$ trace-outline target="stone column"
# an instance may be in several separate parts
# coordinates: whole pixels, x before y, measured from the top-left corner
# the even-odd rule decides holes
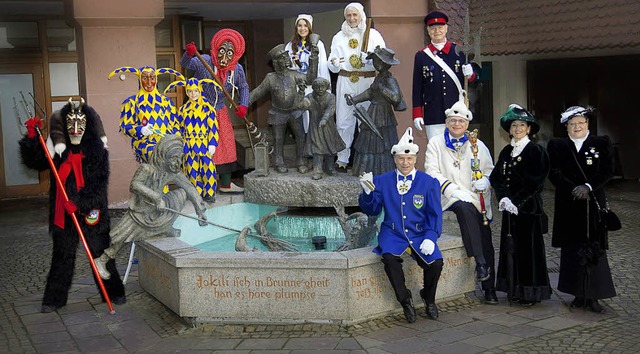
[[[67,3],[67,13],[71,16],[77,31],[79,58],[79,78],[82,95],[101,117],[109,142],[111,173],[109,192],[110,205],[125,201],[129,198],[129,185],[131,178],[137,167],[130,144],[130,139],[118,131],[121,102],[126,98],[136,93],[138,89],[138,79],[133,75],[127,74],[125,81],[121,81],[118,75],[107,81],[108,74],[113,70],[123,66],[132,66],[137,68],[147,65],[156,67],[156,59],[154,26],[164,18],[164,0],[73,0]]]
[[[409,125],[413,126],[411,111],[412,103],[412,86],[413,64],[415,53],[425,47],[425,29],[423,20],[427,13],[427,1],[419,0],[390,1],[386,0],[370,0],[366,12],[367,16],[374,19],[375,28],[381,32],[387,46],[396,52],[395,57],[401,62],[390,70],[399,83],[408,109],[403,112],[395,112],[398,123],[397,128],[400,136]],[[422,170],[424,165],[424,153],[426,149],[426,133],[414,130],[414,136],[420,147],[420,152],[418,156],[417,168]]]

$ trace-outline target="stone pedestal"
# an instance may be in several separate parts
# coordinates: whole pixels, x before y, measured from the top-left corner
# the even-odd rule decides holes
[[[311,179],[312,172],[301,174],[297,172],[295,168],[290,168],[288,173],[281,174],[271,168],[269,176],[261,177],[252,172],[244,176],[244,201],[259,204],[293,207],[331,207],[335,204],[346,206],[357,206],[359,195],[362,189],[356,177],[340,173],[335,176],[326,175],[320,180]]]

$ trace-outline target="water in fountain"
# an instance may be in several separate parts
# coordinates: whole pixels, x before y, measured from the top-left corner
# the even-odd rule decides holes
[[[185,217],[179,217],[174,224],[176,228],[181,229],[181,240],[203,251],[216,252],[235,252],[235,244],[240,231],[247,226],[251,227],[264,215],[276,211],[279,207],[249,203],[237,203],[206,210],[206,214],[209,221],[237,231],[233,231],[211,225],[200,227],[196,221]],[[276,216],[269,221],[266,228],[274,237],[294,243],[301,252],[325,252],[334,250],[345,241],[345,237],[334,210],[330,208],[305,208],[303,209],[291,209]],[[311,241],[313,236],[323,236],[327,238],[326,249],[316,251]],[[266,251],[266,249],[257,238],[248,236],[247,241],[248,245]],[[259,233],[253,229],[252,234]],[[373,239],[372,244],[377,243]]]

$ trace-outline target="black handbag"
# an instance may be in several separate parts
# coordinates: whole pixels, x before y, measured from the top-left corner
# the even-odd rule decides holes
[[[601,208],[600,211],[601,220],[603,221],[608,231],[617,231],[621,229],[621,222],[619,218],[612,210],[608,208]]]
[[[603,225],[609,231],[617,231],[621,229],[621,222],[617,215],[608,207],[608,201],[605,208],[601,208],[594,194],[592,197],[595,202],[599,212],[600,221]],[[587,180],[586,175],[582,169],[574,153],[572,155],[581,173],[585,180]]]

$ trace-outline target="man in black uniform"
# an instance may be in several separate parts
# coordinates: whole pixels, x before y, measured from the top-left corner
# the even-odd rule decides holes
[[[412,98],[413,102],[413,110],[412,115],[416,129],[423,130],[422,126],[426,125],[426,132],[429,139],[434,136],[443,134],[445,127],[445,110],[453,106],[453,104],[463,99],[463,84],[465,76],[471,83],[476,77],[471,64],[467,64],[466,55],[456,49],[456,44],[447,40],[446,36],[448,29],[448,16],[438,11],[432,11],[424,19],[431,41],[429,45],[416,53],[414,61]]]

